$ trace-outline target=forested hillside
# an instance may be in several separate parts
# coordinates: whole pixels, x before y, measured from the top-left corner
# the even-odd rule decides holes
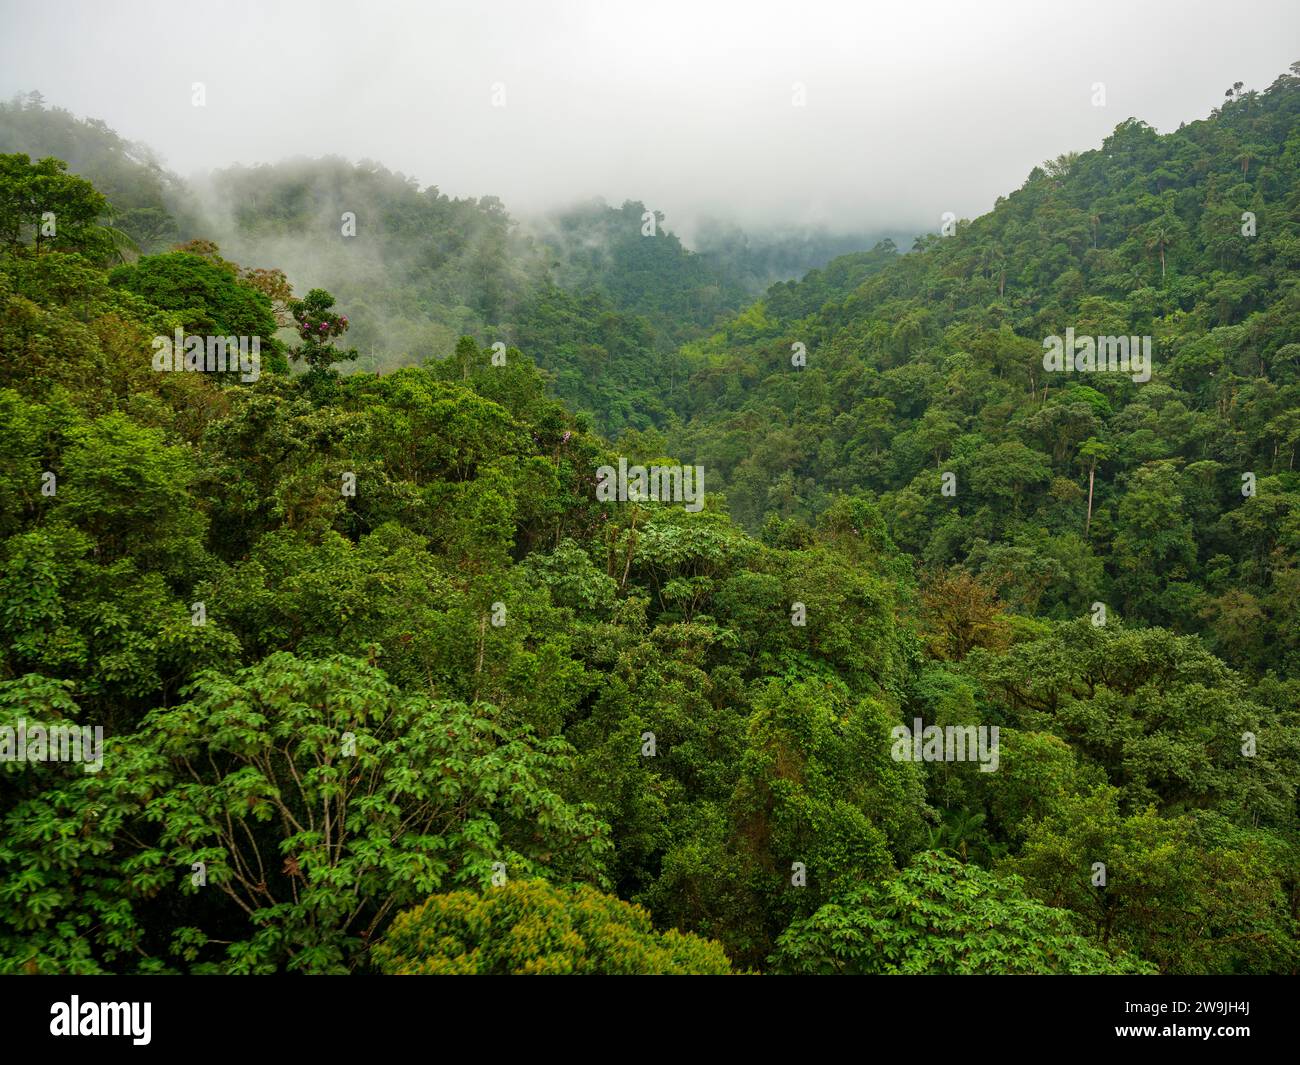
[[[0,151],[61,159],[109,198],[113,224],[144,253],[157,253],[195,239],[215,244],[227,256],[282,271],[301,289],[326,288],[353,310],[350,340],[359,353],[345,372],[387,371],[451,349],[462,334],[521,346],[548,375],[552,392],[572,410],[585,412],[607,433],[662,424],[670,417],[669,395],[661,398],[656,375],[683,342],[707,335],[721,316],[741,310],[773,280],[796,277],[860,239],[821,232],[756,235],[716,223],[704,228],[704,252],[689,251],[665,223],[664,216],[631,199],[616,208],[594,200],[520,222],[495,195],[457,199],[366,159],[357,164],[338,157],[294,159],[272,165],[227,167],[191,185],[165,170],[146,146],[130,144],[98,120],[80,120],[32,92],[0,105]]]
[[[1300,128],[1300,81],[1287,74],[1264,93],[1234,91],[1211,117],[1162,136],[1135,119],[1120,125],[1099,149],[1047,162],[985,216],[917,241],[917,251],[864,280],[851,258],[770,290],[766,298],[681,355],[693,372],[676,395],[685,426],[672,435],[674,452],[708,463],[736,518],[751,530],[814,518],[841,491],[871,491],[898,545],[929,571],[960,564],[1024,615],[1074,618],[1098,600],[1129,620],[1201,635],[1213,652],[1246,669],[1300,667],[1297,553],[1300,547]],[[1045,374],[1044,338],[1077,334],[1149,336],[1153,354],[1148,382],[1122,373]],[[795,342],[807,347],[806,368],[790,364]]]
[[[902,254],[885,240],[749,300],[743,277],[723,274],[663,229],[643,237],[643,204],[574,208],[548,236],[528,237],[493,199],[453,200],[375,165],[321,161],[222,172],[233,230],[188,229],[137,256],[119,240],[121,203],[55,161],[0,155],[0,737],[73,724],[104,729],[99,760],[5,759],[0,768],[0,971],[10,973],[1293,973],[1300,967],[1298,586],[1300,397],[1300,69],[1262,93],[1235,92],[1212,116],[1165,136],[1130,120],[1096,150],[1047,163],[989,213]],[[1044,371],[1044,339],[1066,332],[1152,336],[1151,376]],[[703,509],[601,491],[619,462],[703,467]],[[327,222],[340,239],[316,266],[347,280],[334,288],[291,263]],[[213,365],[213,339],[260,339],[259,360]],[[347,210],[377,239],[348,244],[337,219]],[[401,367],[366,356],[409,347],[429,357]],[[166,196],[144,188],[118,194],[149,211]]]
[[[51,157],[65,161],[72,172],[91,177],[99,191],[108,197],[112,212],[111,222],[144,251],[163,251],[182,238],[182,233],[190,226],[194,205],[187,200],[183,181],[166,170],[147,146],[126,141],[101,121],[93,119],[80,120],[64,109],[46,106],[41,93],[33,92],[0,102],[0,151],[26,154],[35,159]]]

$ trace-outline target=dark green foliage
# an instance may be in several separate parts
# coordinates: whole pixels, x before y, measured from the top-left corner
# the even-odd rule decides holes
[[[109,282],[135,293],[159,309],[176,312],[182,329],[194,333],[262,337],[268,343],[272,341],[277,327],[270,301],[264,294],[241,282],[233,270],[209,259],[189,252],[175,251],[143,258],[132,264],[119,267],[109,274]]]

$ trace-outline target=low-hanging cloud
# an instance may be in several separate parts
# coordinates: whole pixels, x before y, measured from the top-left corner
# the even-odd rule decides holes
[[[251,2],[196,6],[162,2],[103,4],[92,0],[0,1],[0,93],[39,89],[49,102],[104,120],[128,138],[149,143],[181,175],[298,155],[370,158],[455,196],[496,195],[523,216],[591,197],[644,200],[687,236],[700,219],[718,215],[751,227],[820,227],[833,231],[934,231],[945,210],[967,218],[984,212],[1044,158],[1096,146],[1121,120],[1134,115],[1165,131],[1206,114],[1237,79],[1261,89],[1293,61],[1300,11],[1293,1],[1249,0],[1225,6],[1162,2],[1021,3],[665,2],[323,3]],[[204,84],[205,106],[192,105],[195,82]]]

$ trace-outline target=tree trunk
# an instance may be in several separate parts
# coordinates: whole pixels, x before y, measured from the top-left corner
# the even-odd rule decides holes
[[[635,529],[637,516],[634,511],[629,531],[627,554],[622,576],[619,586],[620,592],[625,588],[630,570],[630,565],[634,554],[636,543]]]
[[[1090,523],[1093,500],[1093,494],[1095,470],[1095,460],[1089,469],[1089,489],[1087,509],[1087,514],[1085,526],[1085,538],[1087,538],[1090,528]]]
[[[475,674],[474,690],[471,702],[476,702],[478,698],[479,684],[483,666],[485,651],[485,634],[487,619],[485,614],[480,621],[479,643],[477,663]]]

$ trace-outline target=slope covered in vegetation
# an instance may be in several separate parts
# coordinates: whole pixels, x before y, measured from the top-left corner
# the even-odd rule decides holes
[[[1298,475],[1289,459],[1296,402],[1297,77],[1166,137],[1129,122],[1098,152],[1057,162],[984,217],[903,257],[885,243],[784,286],[680,352],[681,390],[654,388],[624,364],[574,413],[548,391],[543,347],[557,345],[577,391],[626,343],[654,362],[634,323],[669,311],[655,304],[610,311],[617,292],[547,287],[521,350],[464,337],[424,362],[383,375],[343,374],[367,312],[319,288],[296,297],[272,260],[201,242],[122,264],[102,197],[89,182],[17,154],[0,161],[0,728],[103,727],[101,759],[5,759],[0,797],[0,970],[14,972],[710,971],[1287,973],[1300,966],[1299,685],[1293,677]],[[1103,375],[1058,383],[1042,373],[1042,337],[1066,329],[1155,336],[1152,380]],[[704,465],[705,507],[601,496],[599,470],[620,460]],[[175,334],[263,338],[258,369],[159,370],[160,351]],[[959,759],[910,756],[916,721],[995,741]],[[483,213],[425,196],[419,211]],[[629,429],[615,446],[592,416]],[[69,222],[42,238],[45,211]],[[275,212],[260,207],[247,248]]]
[[[1203,635],[1213,650],[1246,668],[1299,666],[1296,554],[1300,547],[1300,169],[1300,77],[1286,74],[1264,93],[1234,91],[1214,115],[1163,136],[1134,119],[1120,125],[1099,149],[1046,163],[985,216],[917,242],[917,250],[865,279],[843,259],[799,282],[775,286],[761,302],[682,354],[694,372],[677,395],[684,424],[674,449],[708,465],[737,519],[756,532],[767,521],[810,520],[840,491],[871,490],[899,546],[930,569],[961,565],[980,575],[1021,612],[1060,618],[1078,616],[1100,601],[1130,620]],[[1151,338],[1150,380],[1118,372],[1046,373],[1044,341],[1074,336]],[[796,342],[808,351],[805,369],[790,365]]]

